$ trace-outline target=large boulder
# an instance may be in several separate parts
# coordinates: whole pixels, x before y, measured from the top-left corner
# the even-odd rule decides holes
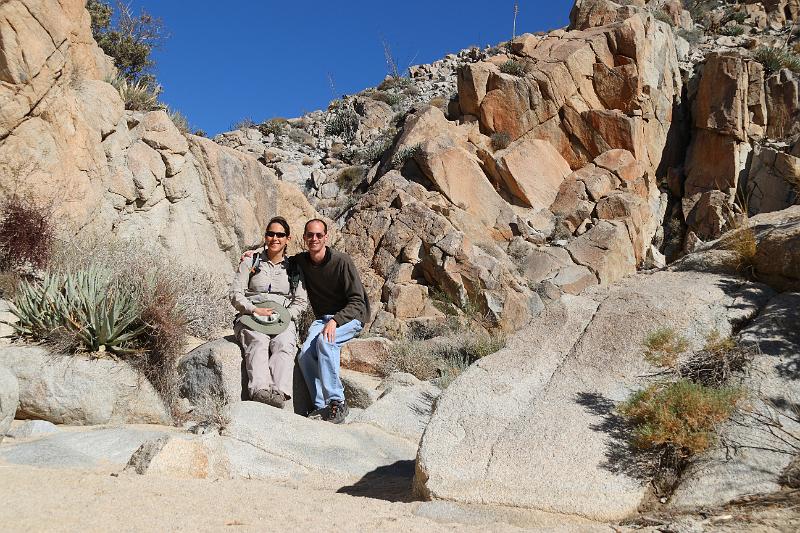
[[[181,358],[178,364],[178,371],[180,382],[180,392],[182,397],[186,398],[195,405],[202,406],[207,402],[217,399],[225,403],[245,399],[247,395],[246,384],[246,373],[242,356],[241,349],[232,338],[221,338],[206,343],[196,348]]]
[[[581,296],[563,296],[510,340],[506,348],[477,362],[444,392],[422,439],[418,455],[415,487],[417,494],[428,499],[534,508],[604,520],[617,520],[635,513],[647,494],[648,472],[642,471],[628,442],[617,430],[620,423],[613,407],[643,385],[642,376],[653,370],[644,360],[639,342],[655,328],[669,326],[684,333],[695,348],[703,345],[706,335],[715,329],[724,335],[731,333],[733,323],[754,315],[771,291],[737,279],[705,274],[660,272],[652,275],[636,275],[609,289],[590,289]],[[487,391],[491,391],[492,401],[486,401]]]
[[[417,445],[402,438],[391,436],[369,425],[354,423],[339,426],[308,419],[255,402],[241,402],[231,406],[230,420],[222,434],[228,442],[231,467],[236,476],[260,479],[284,479],[291,478],[318,486],[339,487],[362,478],[369,473],[396,463],[413,461]]]
[[[19,384],[19,405],[16,418],[28,418],[45,420],[59,424],[85,425],[135,423],[171,424],[171,417],[162,400],[147,379],[126,363],[107,359],[90,359],[84,356],[56,356],[39,347],[8,346],[0,348],[0,367],[7,367],[16,377]]]
[[[19,389],[17,379],[9,370],[4,367],[0,366],[0,442],[2,442],[3,438],[10,428],[15,416],[19,403]]]
[[[797,452],[796,442],[800,437],[800,421],[797,416],[797,399],[800,393],[800,293],[784,293],[773,298],[759,315],[740,333],[740,343],[755,348],[747,382],[749,405],[721,430],[721,444],[692,462],[670,500],[670,505],[676,507],[717,506],[748,495],[778,491],[781,487],[780,478]]]

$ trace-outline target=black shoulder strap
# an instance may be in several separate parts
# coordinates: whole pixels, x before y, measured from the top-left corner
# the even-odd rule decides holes
[[[261,253],[254,253],[252,257],[252,261],[250,271],[249,273],[248,284],[252,277],[260,271],[260,265],[262,260],[261,257]]]
[[[286,263],[287,275],[289,280],[290,290],[290,294],[294,296],[296,289],[299,284],[300,278],[300,271],[299,266],[293,256],[291,256],[286,258]]]

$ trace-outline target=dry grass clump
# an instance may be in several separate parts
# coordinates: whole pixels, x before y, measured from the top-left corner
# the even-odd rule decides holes
[[[526,66],[522,63],[512,59],[510,59],[505,62],[499,67],[501,72],[507,74],[513,75],[519,77],[523,77],[527,72]]]
[[[708,335],[704,348],[696,353],[690,358],[681,364],[678,370],[679,375],[696,383],[711,387],[721,387],[730,380],[734,373],[742,371],[753,356],[753,350],[739,345],[732,337],[721,337],[718,331],[714,330]]]
[[[156,110],[161,108],[158,99],[162,91],[162,87],[147,80],[140,80],[132,82],[122,76],[118,76],[109,80],[110,84],[115,87],[124,103],[126,110],[141,111],[149,111]]]
[[[634,434],[634,442],[640,449],[651,449],[667,445],[677,451],[680,456],[687,457],[701,452],[709,448],[716,440],[716,432],[719,425],[730,417],[743,397],[741,389],[732,387],[718,388],[708,387],[683,378],[677,382],[653,384],[641,391],[634,394],[620,409],[621,414],[636,423]]]
[[[496,132],[491,135],[490,139],[491,145],[494,150],[499,150],[507,148],[511,142],[511,137],[508,133],[504,132]]]
[[[271,134],[277,138],[285,134],[290,127],[287,119],[281,117],[277,117],[268,120],[258,125],[257,128],[262,135],[267,136]]]
[[[752,277],[755,272],[755,260],[757,252],[757,241],[754,230],[745,224],[744,226],[734,231],[728,239],[726,247],[735,253],[737,264],[737,271],[743,275]]]
[[[408,372],[423,380],[434,380],[441,388],[445,388],[459,375],[474,362],[503,348],[506,342],[505,335],[485,331],[469,320],[463,321],[453,318],[441,324],[441,330],[430,325],[423,326],[431,331],[421,331],[419,327],[412,330],[406,339],[395,342],[390,353],[381,370],[383,374],[387,375],[393,372]],[[423,336],[436,335],[428,338]]]
[[[392,169],[401,169],[408,160],[412,159],[421,152],[421,144],[414,144],[416,145],[401,147],[393,156],[391,162]]]
[[[674,368],[680,355],[686,352],[688,348],[688,341],[671,327],[664,327],[656,330],[647,335],[643,342],[645,349],[644,357],[650,363],[656,366]]]

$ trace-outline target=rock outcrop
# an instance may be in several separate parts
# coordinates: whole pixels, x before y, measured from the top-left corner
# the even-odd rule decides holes
[[[89,26],[89,16],[82,1],[47,2],[40,0],[13,0],[0,6],[3,28],[15,28],[0,44],[1,86],[0,93],[0,190],[3,197],[23,193],[51,210],[67,235],[99,234],[108,239],[137,239],[156,242],[168,253],[178,257],[191,256],[201,249],[206,267],[215,272],[230,274],[242,248],[259,241],[265,220],[277,211],[276,175],[251,157],[208,140],[179,132],[165,111],[127,112],[117,90],[105,81],[114,75],[110,61],[94,43]]]
[[[732,325],[755,315],[772,293],[769,289],[733,278],[705,273],[663,273],[632,276],[609,289],[593,289],[578,297],[566,296],[548,306],[530,325],[511,338],[506,348],[477,362],[442,394],[419,447],[415,485],[417,494],[428,499],[532,508],[605,520],[617,520],[635,513],[646,493],[648,479],[618,428],[620,423],[614,411],[615,404],[643,385],[642,376],[653,370],[644,360],[640,343],[654,328],[669,326],[686,334],[692,346],[702,346],[705,336],[716,329],[723,335],[730,334]]]
[[[170,424],[171,418],[162,400],[144,376],[132,369],[127,363],[104,359],[90,360],[83,356],[55,356],[38,347],[9,347],[0,348],[0,366],[10,370],[19,384],[19,405],[16,411],[16,417],[46,420],[59,424],[84,425],[133,423]]]

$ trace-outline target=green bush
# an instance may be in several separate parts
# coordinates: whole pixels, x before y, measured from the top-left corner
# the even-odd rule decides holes
[[[133,82],[121,76],[117,76],[108,82],[116,88],[127,110],[142,111],[149,111],[161,109],[158,99],[162,89],[160,85],[154,84],[148,80],[140,80]]]
[[[93,37],[102,50],[112,58],[121,76],[130,82],[144,80],[150,85],[154,79],[148,73],[154,64],[151,58],[152,51],[161,44],[164,39],[163,21],[142,10],[138,16],[133,15],[128,4],[117,2],[117,16],[113,18],[113,9],[110,3],[99,0],[89,0],[86,7],[90,14]]]
[[[636,393],[620,407],[620,413],[634,424],[634,444],[642,449],[651,449],[668,446],[675,450],[679,456],[687,457],[705,450],[715,442],[717,427],[732,415],[743,396],[743,392],[737,388],[712,388],[683,379],[676,382],[654,384]]]
[[[727,25],[721,28],[720,34],[727,36],[739,36],[743,35],[745,31],[744,27],[738,24],[732,25]]]
[[[277,138],[285,134],[290,127],[287,119],[281,117],[277,117],[268,120],[258,125],[257,128],[262,135],[267,136],[271,134]]]
[[[754,54],[754,58],[763,65],[767,74],[776,72],[782,68],[787,68],[795,72],[800,72],[800,57],[782,48],[768,47],[759,47]]]
[[[383,102],[393,107],[401,104],[405,97],[402,93],[398,93],[390,92],[380,90],[374,92],[370,94],[370,98],[374,100]]]
[[[341,155],[346,160],[356,164],[362,164],[371,165],[380,160],[384,153],[391,148],[396,130],[390,129],[367,145],[360,149],[352,148],[345,149]]]
[[[645,349],[644,357],[647,361],[656,366],[672,368],[677,364],[678,358],[681,354],[685,353],[689,347],[688,341],[671,327],[664,327],[655,330],[646,336],[643,342]]]
[[[421,152],[421,144],[414,144],[416,145],[407,146],[400,148],[393,156],[391,162],[392,169],[401,169],[408,160],[412,159]]]
[[[344,106],[335,109],[329,112],[327,121],[325,127],[325,133],[328,135],[336,135],[341,137],[348,142],[354,139],[359,126],[359,121],[358,116],[353,109],[348,106]]]
[[[524,64],[518,61],[510,59],[500,65],[500,71],[503,73],[521,77],[526,74],[526,68]]]
[[[409,78],[404,77],[400,76],[389,76],[380,83],[377,88],[378,90],[385,91],[389,89],[397,88],[404,89],[413,86],[413,81]]]

